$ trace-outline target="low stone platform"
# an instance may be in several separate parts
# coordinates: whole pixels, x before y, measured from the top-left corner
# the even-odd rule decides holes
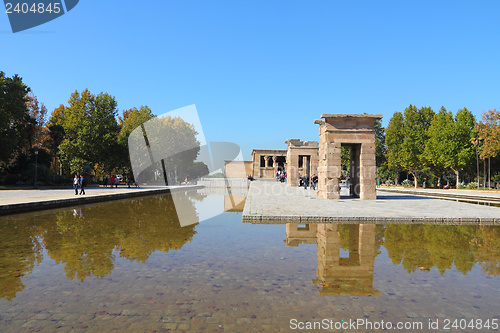
[[[397,193],[407,195],[412,195],[451,200],[456,200],[466,202],[471,202],[489,205],[496,205],[500,206],[500,192],[494,191],[458,190],[432,189],[424,189],[420,188],[416,189],[412,188],[388,187],[382,187],[378,188],[378,192],[386,192]]]
[[[242,218],[244,222],[259,223],[315,222],[368,223],[386,224],[395,223],[456,224],[500,225],[500,208],[496,207],[416,196],[407,194],[382,192],[378,191],[376,200],[361,200],[348,197],[346,192],[341,192],[341,199],[330,200],[317,197],[315,191],[298,187],[288,187],[284,184],[273,181],[258,180],[251,183]]]
[[[0,190],[0,215],[7,215],[47,209],[57,208],[85,204],[123,199],[144,196],[168,193],[174,191],[182,191],[200,189],[204,186],[192,185],[184,186],[149,186],[137,188],[133,187],[129,188],[125,187],[112,188],[98,187],[90,187],[85,189],[86,195],[75,195],[74,189],[70,188],[66,190],[57,189],[37,190]]]

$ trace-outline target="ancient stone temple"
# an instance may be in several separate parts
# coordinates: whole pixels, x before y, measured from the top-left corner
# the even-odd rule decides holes
[[[289,139],[285,142],[287,145],[287,154],[286,156],[287,166],[286,170],[287,174],[287,186],[298,186],[299,182],[299,175],[310,177],[314,174],[317,174],[318,162],[318,142],[312,141],[302,141],[298,139]]]
[[[275,178],[278,171],[286,169],[286,150],[252,150],[253,178],[265,178],[270,179]]]
[[[318,196],[329,199],[339,199],[340,195],[341,159],[341,146],[347,146],[351,147],[350,192],[351,196],[363,199],[376,199],[376,170],[375,147],[375,121],[382,118],[382,115],[376,115],[322,114],[320,119],[314,121],[320,125],[319,132]]]

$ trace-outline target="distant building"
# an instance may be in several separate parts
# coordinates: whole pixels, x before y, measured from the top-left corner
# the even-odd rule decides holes
[[[224,173],[226,177],[231,178],[246,178],[253,173],[253,165],[252,161],[225,161],[225,168]]]
[[[254,178],[265,178],[270,179],[275,178],[278,171],[286,170],[286,160],[287,150],[253,150],[252,153],[253,175]]]
[[[285,142],[287,145],[287,154],[286,158],[287,162],[287,186],[299,186],[299,176],[311,178],[310,177],[318,173],[318,142],[314,141],[302,141],[298,139],[289,139]]]

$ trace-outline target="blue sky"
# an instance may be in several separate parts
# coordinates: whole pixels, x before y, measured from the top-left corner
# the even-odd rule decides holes
[[[408,105],[431,106],[436,112],[442,105],[454,112],[465,106],[479,118],[483,110],[499,108],[500,78],[499,52],[500,44],[500,1],[216,1],[108,1],[82,0],[73,10],[50,22],[23,32],[12,34],[6,13],[0,14],[0,70],[11,76],[18,73],[50,111],[61,104],[66,104],[73,91],[87,88],[93,93],[106,92],[116,97],[120,110],[147,105],[157,114],[192,104],[196,105],[207,141],[228,141],[241,145],[244,159],[250,159],[251,149],[284,149],[287,137],[318,141],[318,126],[312,123],[323,113],[359,113],[382,114],[385,126],[395,111],[403,111]]]

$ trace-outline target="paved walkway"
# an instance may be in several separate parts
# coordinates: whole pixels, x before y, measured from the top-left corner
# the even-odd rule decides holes
[[[148,186],[137,188],[133,187],[129,188],[125,186],[116,188],[104,187],[90,187],[85,189],[85,195],[75,195],[74,189],[70,188],[69,189],[21,190],[0,190],[0,215],[5,215],[24,212],[55,208],[83,204],[122,199],[134,197],[166,193],[172,191],[202,188],[199,186],[190,185],[186,186]]]
[[[380,192],[386,192],[399,193],[409,195],[414,195],[450,199],[448,198],[456,199],[460,199],[464,201],[472,201],[485,203],[500,204],[500,192],[494,191],[459,190],[430,189],[416,188],[418,189],[410,188],[405,188],[383,187],[379,187],[378,190]]]
[[[285,223],[289,221],[320,222],[336,221],[346,223],[424,223],[447,224],[493,224],[500,225],[500,208],[482,205],[408,195],[397,193],[377,192],[377,200],[360,200],[347,197],[344,188],[340,200],[329,200],[317,197],[314,190],[295,187],[291,187],[272,181],[265,181],[259,180],[251,183],[242,217],[245,222],[260,223]]]

